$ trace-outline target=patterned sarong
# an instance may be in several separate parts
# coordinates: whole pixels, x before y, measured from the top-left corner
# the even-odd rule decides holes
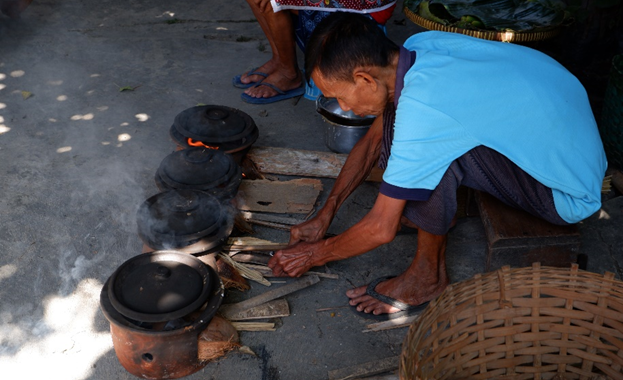
[[[335,11],[343,11],[359,13],[370,13],[382,11],[388,9],[396,4],[396,0],[271,0],[272,7],[275,12],[288,9],[301,10],[312,10],[328,12]]]

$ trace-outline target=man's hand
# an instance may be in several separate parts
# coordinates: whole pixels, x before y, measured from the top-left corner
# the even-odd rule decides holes
[[[312,243],[302,242],[291,247],[276,252],[267,265],[272,269],[275,276],[282,276],[299,277],[314,266],[322,265],[323,263],[317,262],[315,255],[322,242]]]
[[[289,245],[293,245],[300,242],[307,242],[312,243],[323,239],[331,223],[331,217],[327,220],[319,214],[319,215],[308,221],[292,227],[290,231],[290,236]]]

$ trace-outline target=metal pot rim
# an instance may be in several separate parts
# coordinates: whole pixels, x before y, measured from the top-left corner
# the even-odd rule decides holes
[[[156,252],[141,254],[127,260],[115,270],[108,280],[107,284],[108,297],[113,308],[122,315],[133,320],[144,322],[161,322],[173,320],[187,315],[196,310],[207,301],[210,295],[212,282],[210,277],[213,275],[202,261],[193,256],[173,251],[156,251]],[[198,298],[194,300],[187,305],[177,310],[156,314],[140,312],[132,309],[131,305],[126,305],[116,293],[118,281],[122,281],[122,275],[131,270],[133,265],[139,266],[145,264],[164,261],[181,263],[197,271],[202,279],[202,288]]]

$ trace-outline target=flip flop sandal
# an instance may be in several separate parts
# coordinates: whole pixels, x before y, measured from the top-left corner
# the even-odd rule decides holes
[[[302,96],[305,92],[305,88],[303,85],[297,88],[291,90],[285,91],[280,89],[274,85],[269,83],[260,82],[255,85],[255,87],[260,86],[267,86],[271,88],[277,92],[277,95],[271,96],[273,97],[259,98],[253,97],[243,92],[241,95],[242,100],[248,103],[253,104],[267,104],[299,96]]]
[[[241,74],[232,78],[232,84],[234,87],[244,89],[252,87],[260,83],[263,79],[258,82],[254,82],[246,83],[241,82],[241,77],[245,74]],[[257,67],[252,69],[246,74],[247,76],[256,75],[263,76],[261,77],[265,78],[269,75],[268,74],[261,72],[255,71],[259,68]]]
[[[376,315],[371,313],[366,313],[362,311],[358,311],[355,306],[351,306],[357,314],[367,319],[380,320],[378,321],[395,319],[401,317],[417,314],[424,310],[429,303],[428,301],[418,305],[410,305],[385,295],[379,293],[375,291],[376,286],[380,283],[395,277],[396,276],[387,276],[378,278],[370,283],[366,288],[366,294],[382,302],[390,305],[401,310],[399,312],[387,314],[388,313]]]

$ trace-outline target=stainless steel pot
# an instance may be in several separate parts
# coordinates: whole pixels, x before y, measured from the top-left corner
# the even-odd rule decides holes
[[[341,109],[336,99],[319,96],[316,102],[316,109],[318,113],[322,115],[325,121],[325,143],[328,148],[337,153],[349,153],[360,138],[366,134],[375,118],[374,116],[368,116],[362,117],[358,116],[351,111],[347,112]]]
[[[328,148],[337,153],[349,153],[360,138],[366,134],[370,127],[371,126],[349,126],[336,124],[325,120],[325,143]]]

